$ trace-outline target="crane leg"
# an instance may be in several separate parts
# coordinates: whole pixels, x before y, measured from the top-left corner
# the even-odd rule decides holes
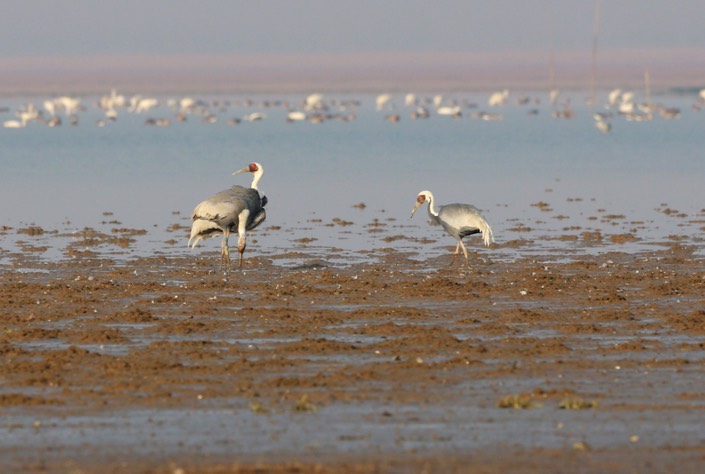
[[[223,234],[223,239],[221,243],[221,268],[228,270],[230,269],[230,263],[228,243],[229,234],[227,232]]]
[[[463,241],[459,240],[459,245],[463,252],[465,259],[466,266],[468,269],[470,268],[469,263],[468,255],[467,250],[465,246],[462,242]]]
[[[239,265],[238,269],[242,267],[244,252],[246,247],[246,243],[245,238],[244,236],[238,238],[238,251],[240,255],[239,258]]]
[[[238,215],[238,251],[240,255],[239,262],[239,268],[241,269],[242,265],[244,252],[246,247],[246,226],[250,212],[247,208]]]
[[[450,260],[449,266],[452,266],[453,263],[460,250],[460,246],[461,242],[459,240],[457,245],[456,246],[455,252],[452,255],[451,262]]]

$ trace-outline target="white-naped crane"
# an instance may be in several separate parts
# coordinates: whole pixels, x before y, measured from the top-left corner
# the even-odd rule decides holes
[[[411,213],[411,218],[422,204],[428,202],[428,212],[430,219],[433,223],[440,224],[446,231],[450,235],[457,239],[457,245],[451,261],[451,265],[461,248],[465,258],[466,265],[469,269],[469,262],[467,250],[461,239],[472,234],[481,233],[485,245],[489,246],[494,240],[492,229],[479,210],[472,205],[455,203],[440,206],[438,212],[434,208],[434,198],[432,192],[425,190],[418,193],[416,204]]]
[[[228,239],[231,233],[237,232],[238,236],[239,268],[242,267],[243,256],[246,246],[246,231],[253,230],[265,220],[266,214],[264,207],[267,203],[267,197],[258,189],[258,184],[263,174],[264,170],[261,164],[254,162],[232,174],[234,175],[247,172],[253,173],[253,179],[249,189],[238,185],[233,186],[229,189],[218,193],[206,199],[196,206],[193,212],[193,221],[188,246],[194,248],[200,240],[207,236],[215,237],[222,232],[221,253],[221,265],[225,265],[229,270],[230,266]]]

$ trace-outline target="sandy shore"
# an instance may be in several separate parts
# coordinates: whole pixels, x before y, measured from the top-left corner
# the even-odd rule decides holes
[[[306,244],[274,256],[258,254],[256,241],[249,246],[243,271],[220,272],[216,247],[210,252],[115,259],[98,248],[133,245],[127,236],[93,235],[65,257],[48,261],[41,257],[58,237],[40,230],[3,228],[4,236],[20,234],[25,244],[18,250],[1,251],[0,281],[2,372],[0,398],[1,456],[5,472],[157,472],[162,473],[335,472],[699,472],[704,461],[705,275],[700,238],[675,237],[654,243],[657,250],[623,253],[619,242],[609,243],[595,256],[560,255],[494,260],[492,250],[472,254],[472,270],[448,265],[453,241],[419,240],[416,255],[386,246],[370,251],[369,262],[330,263],[325,252],[308,255]],[[448,244],[449,254],[424,260],[424,247]],[[494,249],[518,245],[508,239]],[[31,244],[40,235],[43,245]]]

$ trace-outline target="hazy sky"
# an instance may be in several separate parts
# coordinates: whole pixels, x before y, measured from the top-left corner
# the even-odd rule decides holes
[[[0,17],[0,57],[45,56],[122,55],[345,53],[548,51],[552,40],[555,51],[591,50],[595,0],[280,0],[232,0],[125,0],[110,2],[91,0],[4,0]],[[599,49],[705,48],[703,2],[691,0],[601,0]]]

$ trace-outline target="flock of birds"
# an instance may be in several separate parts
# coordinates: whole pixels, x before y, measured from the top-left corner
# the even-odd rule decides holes
[[[268,117],[263,109],[280,108],[285,110],[286,122],[303,122],[320,123],[333,120],[347,122],[357,119],[357,111],[362,103],[358,100],[325,99],[322,94],[310,94],[301,101],[295,103],[285,100],[255,100],[232,101],[223,99],[204,100],[191,97],[173,98],[165,100],[137,95],[128,98],[114,90],[94,101],[94,105],[100,112],[100,117],[94,121],[98,126],[103,127],[117,120],[120,113],[141,114],[163,114],[165,106],[169,114],[160,117],[148,116],[144,121],[145,125],[168,126],[176,122],[185,122],[192,117],[207,123],[215,123],[232,108],[261,108],[238,117],[224,119],[228,125],[260,121]],[[507,89],[489,94],[487,101],[488,112],[478,104],[465,99],[449,98],[442,95],[420,97],[410,93],[403,96],[403,105],[398,104],[391,94],[380,94],[375,97],[375,106],[388,122],[396,123],[402,120],[405,110],[411,120],[427,119],[434,116],[460,118],[466,115],[475,120],[496,121],[505,119],[500,108],[509,103],[511,94]],[[603,109],[593,113],[596,128],[605,133],[611,130],[611,119],[621,117],[628,121],[650,121],[657,115],[664,119],[675,119],[681,116],[680,109],[638,100],[634,92],[615,89],[610,91]],[[31,103],[25,104],[14,110],[15,118],[2,121],[3,128],[23,128],[32,123],[42,123],[50,127],[61,126],[66,119],[72,125],[79,124],[79,114],[89,109],[81,98],[63,96],[44,100],[41,106]],[[549,93],[551,117],[558,119],[569,119],[576,116],[570,97],[562,97],[556,89]],[[541,98],[518,94],[515,100],[517,105],[525,106],[527,115],[538,115]],[[693,110],[700,110],[705,107],[705,88],[699,92]],[[0,112],[12,113],[8,107],[0,107]]]
[[[221,267],[230,270],[229,245],[228,240],[231,233],[238,233],[239,268],[242,268],[243,258],[246,247],[246,233],[260,225],[266,218],[265,206],[269,200],[257,186],[265,170],[260,163],[254,162],[232,174],[236,175],[247,172],[254,174],[250,188],[235,185],[204,200],[195,207],[192,216],[192,224],[188,246],[193,248],[205,237],[217,237],[221,234]],[[446,232],[457,240],[457,245],[451,261],[451,265],[462,248],[466,265],[469,269],[469,260],[467,250],[462,241],[464,237],[480,233],[485,245],[489,246],[494,240],[492,229],[479,210],[472,205],[455,203],[441,206],[437,212],[434,207],[434,196],[429,190],[419,192],[411,217],[422,204],[428,203],[428,212],[431,223],[442,225]]]

